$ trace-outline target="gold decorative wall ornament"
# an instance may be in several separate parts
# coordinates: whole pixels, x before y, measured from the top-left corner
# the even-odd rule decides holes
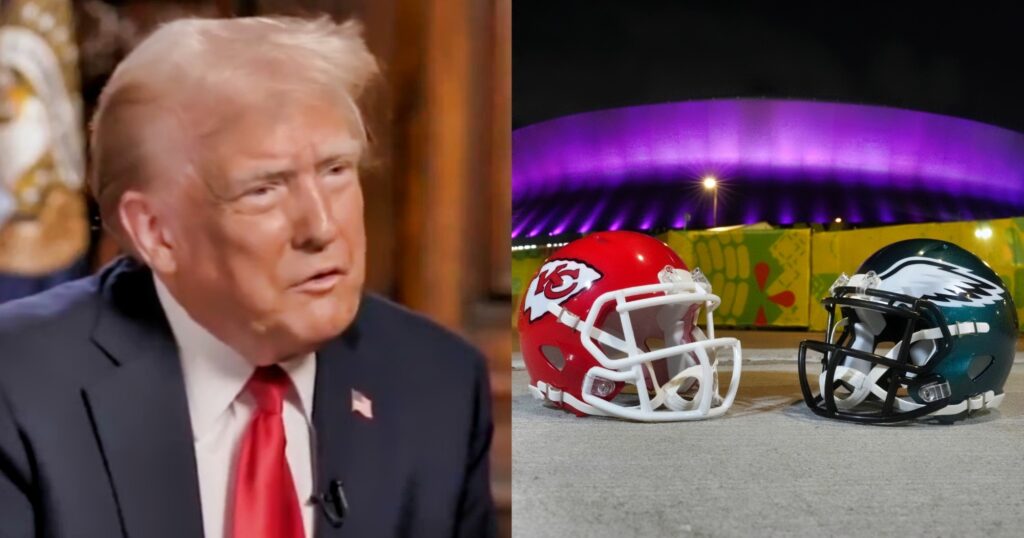
[[[71,12],[68,1],[27,0],[11,2],[0,16],[0,273],[28,276],[45,274],[67,266],[84,254],[88,244],[88,227],[82,188],[84,173],[84,149],[76,64],[78,55],[72,35]]]

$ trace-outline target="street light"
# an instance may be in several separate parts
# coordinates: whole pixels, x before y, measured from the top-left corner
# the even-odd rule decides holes
[[[718,192],[717,187],[718,183],[716,178],[710,175],[705,177],[704,177],[702,182],[704,189],[713,192],[713,216],[712,227],[717,227],[717,210]]]

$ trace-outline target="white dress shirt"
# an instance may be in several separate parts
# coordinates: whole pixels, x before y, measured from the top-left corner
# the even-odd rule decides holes
[[[244,388],[255,367],[234,350],[219,340],[191,318],[158,278],[154,276],[158,296],[175,337],[182,366],[192,428],[200,492],[204,533],[207,538],[228,537],[237,461],[241,443],[255,408],[255,402]],[[314,508],[310,501],[313,491],[311,440],[312,409],[316,366],[315,357],[312,353],[306,356],[279,364],[290,376],[295,389],[289,392],[284,401],[283,416],[286,439],[286,455],[295,485],[306,537],[312,537]]]

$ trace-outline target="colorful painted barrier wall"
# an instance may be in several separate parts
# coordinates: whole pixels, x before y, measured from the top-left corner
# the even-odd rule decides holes
[[[861,262],[879,248],[899,240],[924,237],[954,242],[979,255],[998,273],[1013,294],[1020,318],[1024,321],[1024,217],[996,220],[906,225],[832,232],[812,232],[808,229],[760,229],[752,227],[721,231],[671,231],[659,236],[691,266],[701,268],[712,282],[713,289],[723,301],[716,315],[716,323],[723,326],[825,329],[826,317],[820,301],[840,273],[853,274]],[[516,307],[525,288],[551,250],[514,251],[512,258],[512,288]],[[514,308],[512,324],[514,328],[518,307]]]
[[[796,230],[748,229],[740,228],[721,232],[697,231],[693,232],[673,231],[663,235],[662,239],[679,254],[686,263],[701,269],[711,281],[713,291],[722,298],[722,304],[716,312],[716,324],[728,326],[757,326],[806,327],[808,323],[808,301],[811,247],[811,233],[809,229]]]

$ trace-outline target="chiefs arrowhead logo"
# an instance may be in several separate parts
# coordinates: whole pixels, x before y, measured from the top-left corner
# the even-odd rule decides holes
[[[601,279],[603,275],[594,268],[582,262],[570,260],[558,259],[548,261],[542,266],[537,275],[531,282],[524,299],[523,309],[531,322],[536,320],[548,313],[548,303],[552,302],[559,305],[578,293],[590,287],[593,282]]]

